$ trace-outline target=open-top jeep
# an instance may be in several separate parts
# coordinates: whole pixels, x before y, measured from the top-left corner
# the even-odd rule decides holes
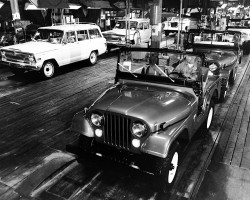
[[[168,191],[174,183],[182,152],[196,132],[202,128],[206,131],[210,127],[214,112],[214,103],[217,102],[220,95],[221,81],[218,70],[213,63],[209,66],[204,59],[204,55],[196,53],[188,53],[165,49],[141,48],[122,48],[119,54],[115,79],[115,84],[107,90],[89,107],[79,112],[74,116],[70,132],[79,134],[79,140],[74,144],[67,145],[67,150],[76,154],[79,160],[82,155],[90,154],[110,158],[114,158],[118,161],[126,164],[154,174],[160,182],[158,188],[164,192]],[[180,63],[185,62],[186,56],[191,56],[196,63],[197,76],[195,80],[189,79],[178,73],[173,70],[170,72],[169,68],[174,69]]]
[[[229,85],[233,85],[235,81],[237,73],[238,66],[241,62],[242,57],[243,53],[241,49],[241,33],[238,31],[229,31],[231,30],[223,31],[205,29],[201,29],[197,30],[193,29],[188,32],[188,39],[185,47],[191,49],[195,52],[204,52],[207,62],[211,61],[217,63],[220,69],[220,75],[222,78],[222,84],[220,101],[223,102],[226,96]]]

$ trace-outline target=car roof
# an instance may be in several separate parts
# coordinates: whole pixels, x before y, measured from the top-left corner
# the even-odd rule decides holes
[[[37,29],[39,30],[44,29],[57,30],[66,31],[75,30],[88,29],[92,28],[96,28],[100,29],[99,28],[96,24],[92,23],[86,23],[82,24],[67,24],[57,25],[51,26],[41,27]]]

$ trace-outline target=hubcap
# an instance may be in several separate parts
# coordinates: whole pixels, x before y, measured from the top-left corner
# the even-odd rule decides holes
[[[172,183],[173,179],[174,180],[178,166],[178,154],[176,151],[172,159],[170,168],[168,176],[168,183]]]
[[[208,114],[207,123],[207,128],[208,130],[210,126],[212,121],[213,115],[213,107],[211,107]]]
[[[95,53],[91,53],[90,58],[90,60],[92,64],[96,62],[96,59],[97,57]]]
[[[44,68],[44,75],[47,77],[51,77],[54,73],[54,66],[52,64],[48,63],[47,63]]]

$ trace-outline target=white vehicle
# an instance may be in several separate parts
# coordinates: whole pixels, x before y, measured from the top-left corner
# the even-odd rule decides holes
[[[168,20],[163,22],[163,29],[165,33],[166,36],[170,34],[170,33],[174,33],[178,32],[179,21],[179,17],[169,17]],[[197,29],[198,27],[198,20],[194,18],[190,18],[188,17],[186,18],[182,18],[181,20],[181,24],[180,31],[185,32],[186,32],[190,29]]]
[[[91,65],[95,64],[97,61],[97,56],[106,52],[107,46],[106,41],[101,32],[99,27],[95,24],[86,23],[84,24],[70,24],[42,27],[37,30],[37,32],[31,42],[8,46],[0,49],[3,61],[9,64],[11,71],[15,74],[22,74],[26,71],[38,71],[46,78],[52,77],[57,69],[62,66],[83,60],[88,60]]]
[[[151,28],[150,26],[149,19],[139,18],[134,18],[128,20],[124,19],[122,20],[118,20],[118,21],[113,29],[109,31],[102,32],[103,36],[105,37],[107,41],[108,49],[110,49],[114,47],[119,47],[133,44],[144,43],[150,42],[151,36]]]

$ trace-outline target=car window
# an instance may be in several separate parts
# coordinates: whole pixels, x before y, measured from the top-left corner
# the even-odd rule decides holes
[[[70,32],[66,32],[64,39],[65,42],[68,43],[75,43],[76,41],[75,31],[68,31]]]
[[[139,23],[138,25],[138,29],[143,30],[143,23]]]
[[[118,21],[115,26],[114,28],[119,29],[126,29],[126,21]],[[130,28],[131,30],[135,30],[137,27],[138,22],[134,21],[130,21]],[[127,23],[128,25],[128,22]]]
[[[77,35],[78,41],[81,41],[89,39],[88,36],[87,30],[79,30],[78,32],[77,30]]]
[[[43,29],[39,29],[36,33],[34,37],[35,40],[46,42],[55,43],[61,43],[61,42],[63,35],[63,31],[59,30]]]
[[[102,37],[99,30],[97,29],[89,29],[89,33],[90,39],[99,38],[101,38]]]
[[[142,23],[144,24],[144,29],[149,29],[149,23],[147,22]]]

